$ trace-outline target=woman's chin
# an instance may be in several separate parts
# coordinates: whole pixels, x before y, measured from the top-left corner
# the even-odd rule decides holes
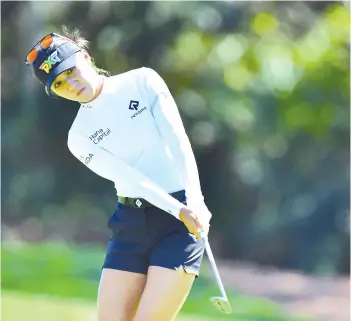
[[[77,101],[78,101],[82,103],[86,103],[90,102],[93,98],[93,94],[88,92],[88,90],[85,90],[81,95],[77,96]]]

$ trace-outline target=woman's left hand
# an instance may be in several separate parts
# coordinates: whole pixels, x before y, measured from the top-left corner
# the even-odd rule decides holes
[[[181,220],[185,225],[188,229],[190,233],[194,234],[199,241],[201,238],[200,232],[203,231],[207,234],[208,234],[210,224],[208,222],[207,224],[200,221],[198,215],[188,207],[183,207],[180,212],[179,216]]]

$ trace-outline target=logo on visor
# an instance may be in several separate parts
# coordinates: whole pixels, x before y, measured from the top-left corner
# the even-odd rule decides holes
[[[48,59],[43,62],[39,68],[39,69],[43,70],[47,73],[49,73],[52,67],[57,63],[61,62],[61,60],[58,56],[58,53],[56,49],[48,58]]]

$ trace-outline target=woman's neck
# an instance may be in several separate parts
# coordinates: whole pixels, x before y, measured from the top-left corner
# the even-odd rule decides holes
[[[99,74],[96,88],[94,95],[91,100],[90,100],[84,103],[88,103],[91,102],[97,98],[101,93],[104,85],[105,79],[106,77],[104,76],[100,76]]]

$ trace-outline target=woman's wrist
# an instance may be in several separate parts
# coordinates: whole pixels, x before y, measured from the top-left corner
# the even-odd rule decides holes
[[[191,213],[192,211],[187,207],[185,206],[181,208],[179,214],[179,219],[182,221],[184,221],[184,217]]]

